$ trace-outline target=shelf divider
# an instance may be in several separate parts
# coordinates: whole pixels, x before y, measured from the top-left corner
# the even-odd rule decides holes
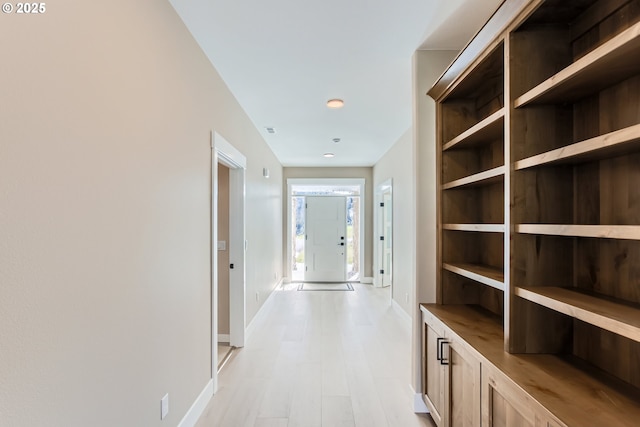
[[[517,296],[606,330],[626,337],[640,343],[640,309],[626,304],[615,302],[605,298],[601,298],[569,289],[558,287],[546,287],[516,287],[515,292]]]
[[[603,238],[627,240],[640,240],[640,226],[632,225],[583,225],[561,224],[520,224],[515,227],[516,232],[524,234],[532,234],[574,237],[597,238]]]
[[[640,72],[640,61],[629,59],[640,57],[640,23],[637,23],[576,61],[561,71],[530,90],[515,100],[514,107],[522,107],[533,103],[540,104],[558,101],[562,100],[564,102],[575,100],[590,93],[595,93],[608,86]]]
[[[460,148],[463,146],[472,145],[498,138],[503,135],[504,129],[505,108],[502,108],[467,130],[448,142],[443,147],[443,151],[455,148]]]
[[[459,275],[500,290],[504,292],[504,274],[502,270],[492,267],[481,265],[462,263],[444,263],[443,266],[444,269]]]

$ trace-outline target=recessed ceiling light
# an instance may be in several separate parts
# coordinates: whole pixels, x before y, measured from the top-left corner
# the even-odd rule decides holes
[[[323,156],[326,158],[332,158],[336,155],[333,153],[325,153]]]
[[[338,143],[342,140],[339,138],[334,138],[333,141],[334,143]]]
[[[337,109],[342,108],[344,105],[344,101],[341,99],[330,99],[326,104],[328,108]]]

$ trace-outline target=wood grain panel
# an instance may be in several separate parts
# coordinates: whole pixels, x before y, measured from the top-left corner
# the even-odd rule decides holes
[[[498,139],[473,148],[448,150],[442,154],[442,178],[445,183],[504,165],[504,152],[502,139]]]
[[[503,107],[497,111],[478,123],[446,143],[443,148],[444,151],[454,148],[468,147],[484,143],[498,139],[504,132],[504,118],[505,112]]]
[[[623,32],[611,40],[579,59],[569,66],[516,99],[514,103],[514,107],[521,107],[533,103],[543,103],[572,100],[578,99],[586,94],[594,92],[625,79],[640,72],[640,62],[627,59],[640,56],[640,23],[638,23]]]
[[[574,325],[574,343],[573,352],[575,356],[629,384],[634,387],[640,388],[640,344],[637,340],[632,340],[576,319]]]
[[[475,102],[472,100],[458,100],[449,100],[445,103],[441,104],[442,106],[441,118],[442,122],[442,141],[449,141],[471,128],[479,122],[475,108]]]
[[[569,167],[559,167],[538,168],[515,172],[514,183],[516,196],[513,208],[513,222],[518,223],[573,223],[573,194],[574,190],[573,183],[573,170]]]
[[[640,304],[640,261],[640,242],[624,240],[579,239],[577,246],[576,269],[576,286],[583,290],[597,293],[631,303]]]
[[[454,341],[449,346],[450,394],[450,425],[458,427],[478,427],[481,423],[481,408],[480,403],[481,371],[480,362],[467,350],[467,346],[464,343],[460,344]]]

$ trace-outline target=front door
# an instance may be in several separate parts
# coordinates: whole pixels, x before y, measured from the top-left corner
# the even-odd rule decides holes
[[[331,197],[306,197],[306,216],[305,225],[306,231],[305,260],[306,258],[304,277],[305,281],[325,282],[342,282],[346,280],[346,251],[347,247],[346,232],[346,197]]]

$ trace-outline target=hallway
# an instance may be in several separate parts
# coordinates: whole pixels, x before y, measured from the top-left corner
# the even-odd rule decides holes
[[[432,426],[429,416],[413,414],[413,396],[410,386],[410,331],[408,322],[390,304],[390,288],[375,288],[368,285],[354,284],[355,292],[323,291],[297,291],[297,283],[275,292],[271,301],[257,319],[259,323],[249,337],[246,347],[237,351],[219,375],[219,388],[196,427],[268,427],[331,427],[350,426],[393,427]]]

